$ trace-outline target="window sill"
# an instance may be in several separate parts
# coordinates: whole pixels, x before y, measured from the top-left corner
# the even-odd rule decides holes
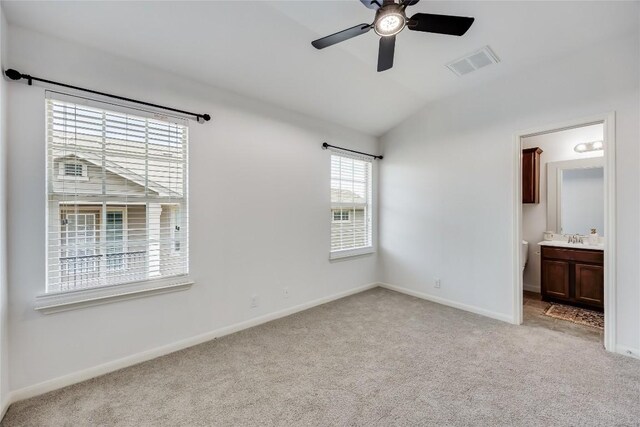
[[[329,260],[337,260],[341,259],[361,256],[375,253],[375,250],[373,246],[368,246],[370,247],[365,247],[361,248],[345,250],[330,252]]]
[[[187,276],[178,276],[169,278],[136,282],[125,284],[62,292],[42,294],[36,297],[35,310],[45,314],[50,314],[78,309],[120,301],[166,293],[188,290],[195,282]]]

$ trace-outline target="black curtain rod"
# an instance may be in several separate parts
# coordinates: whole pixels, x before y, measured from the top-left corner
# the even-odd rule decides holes
[[[95,94],[120,100],[156,108],[179,113],[190,116],[194,116],[199,123],[203,123],[210,120],[211,118],[209,114],[199,114],[191,112],[137,100],[121,96],[106,93],[93,90],[71,85],[53,81],[32,76],[27,74],[23,74],[14,69],[7,69],[4,74],[10,79],[17,81],[21,79],[27,79],[28,85],[32,85],[32,81],[39,81],[45,83]]]
[[[353,150],[328,144],[328,143],[324,142],[322,145],[323,149],[326,149],[330,147],[345,151],[354,153],[371,157],[374,159],[382,160],[384,156],[380,155],[375,155],[358,151]]]

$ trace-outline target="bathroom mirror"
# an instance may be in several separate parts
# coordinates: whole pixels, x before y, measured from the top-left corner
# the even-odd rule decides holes
[[[547,226],[550,231],[561,234],[572,234],[589,235],[590,229],[595,228],[600,236],[604,236],[604,166],[602,157],[547,163]]]

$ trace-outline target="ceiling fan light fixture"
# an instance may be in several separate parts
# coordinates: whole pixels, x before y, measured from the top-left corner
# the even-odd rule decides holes
[[[406,16],[403,10],[399,6],[394,5],[390,6],[386,6],[378,10],[378,12],[374,24],[374,30],[380,37],[386,37],[395,35],[402,31],[406,25]]]
[[[407,7],[417,4],[421,0],[359,0],[366,7],[376,11],[375,17],[372,24],[364,23],[315,40],[310,43],[317,49],[322,49],[367,33],[372,29],[379,36],[378,61],[377,71],[380,72],[388,70],[393,67],[396,35],[406,28],[413,31],[459,36],[464,35],[474,22],[474,17],[469,17],[423,13],[416,13],[408,19],[405,11]]]

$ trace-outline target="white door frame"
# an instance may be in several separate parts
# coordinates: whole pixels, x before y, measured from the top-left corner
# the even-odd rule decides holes
[[[604,163],[605,171],[604,175],[605,194],[604,231],[605,241],[604,264],[605,271],[604,284],[604,315],[605,319],[604,344],[606,350],[616,352],[616,271],[615,256],[616,228],[615,215],[616,211],[615,154],[615,111],[605,114],[574,120],[563,123],[535,128],[520,132],[515,135],[513,147],[514,191],[513,215],[514,219],[513,260],[513,320],[513,324],[523,324],[523,280],[521,266],[522,218],[522,153],[521,144],[524,137],[550,133],[592,124],[603,123],[604,127]]]

